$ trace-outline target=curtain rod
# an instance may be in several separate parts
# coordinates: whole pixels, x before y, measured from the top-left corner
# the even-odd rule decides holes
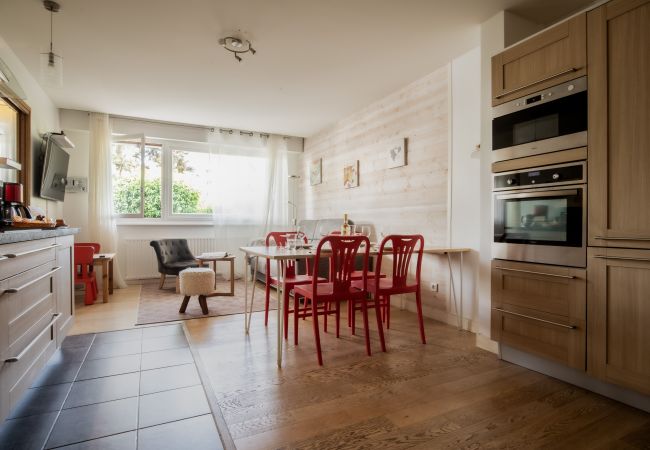
[[[211,132],[215,132],[215,127],[175,122],[138,118],[136,117],[108,114],[110,118],[143,122],[161,125],[169,125],[208,130]],[[240,136],[247,135],[252,137],[256,132],[240,130],[219,128],[218,132],[232,134],[236,131],[239,131]],[[271,133],[257,132],[262,137],[270,137]],[[283,139],[288,140],[295,136],[290,136],[282,135]],[[298,137],[294,137],[299,139]]]

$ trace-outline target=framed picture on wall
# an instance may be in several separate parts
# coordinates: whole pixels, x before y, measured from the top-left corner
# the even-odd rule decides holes
[[[407,165],[407,138],[400,138],[390,143],[387,152],[388,168],[395,168],[405,166]]]
[[[310,168],[310,185],[312,186],[317,185],[322,183],[322,158],[311,161]]]
[[[357,160],[345,166],[344,165],[343,173],[343,177],[344,187],[347,189],[357,187],[359,186],[359,161]]]

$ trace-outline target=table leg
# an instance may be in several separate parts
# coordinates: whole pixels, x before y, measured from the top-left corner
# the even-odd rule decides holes
[[[277,360],[278,368],[281,368],[282,364],[283,336],[283,303],[284,293],[286,289],[286,276],[285,278],[286,261],[282,260],[278,260],[278,276],[281,277],[282,282],[278,284],[277,295],[278,299],[277,312]]]
[[[230,259],[230,294],[234,296],[235,289],[234,288],[235,277],[234,272],[234,259]]]
[[[217,260],[213,261],[213,265],[214,279],[214,288],[216,291],[217,283],[217,269],[216,271]]]
[[[250,325],[252,320],[252,316],[254,305],[254,299],[256,284],[255,274],[257,273],[258,269],[259,257],[255,257],[255,262],[254,269],[252,277],[252,289],[250,303],[250,308],[248,312],[248,330],[250,329]]]
[[[245,321],[244,322],[245,334],[248,334],[249,330],[248,325],[247,310],[248,312],[248,273],[249,259],[247,254],[244,254],[243,263],[244,261],[244,270],[243,277],[244,275],[245,293],[245,300],[244,317]]]
[[[103,302],[106,303],[108,302],[109,290],[109,283],[108,264],[108,260],[104,259],[103,261],[102,259],[102,288]]]
[[[109,294],[112,295],[113,293],[114,288],[113,273],[113,266],[114,262],[112,258],[108,263],[109,269],[108,268],[109,276]]]
[[[447,258],[448,262],[449,272],[451,287],[452,294],[454,302],[456,314],[457,314],[458,318],[457,320],[459,324],[458,327],[459,331],[462,327],[462,317],[460,317],[460,311],[456,294],[453,274],[451,257],[449,253],[447,253]]]

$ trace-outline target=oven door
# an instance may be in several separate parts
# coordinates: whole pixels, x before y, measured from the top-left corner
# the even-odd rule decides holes
[[[524,98],[512,101],[494,108],[494,117],[492,121],[492,149],[493,161],[500,161],[585,146],[587,145],[587,125],[588,113],[586,83],[586,76]]]
[[[500,259],[580,267],[586,267],[586,184],[567,186],[502,192],[494,193],[495,206],[493,250],[493,257]]]

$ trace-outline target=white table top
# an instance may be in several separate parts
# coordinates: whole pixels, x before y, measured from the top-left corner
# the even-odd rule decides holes
[[[309,259],[315,256],[316,249],[305,249],[289,250],[273,246],[252,246],[248,247],[240,247],[240,250],[249,256],[258,256],[273,260]],[[428,248],[424,247],[423,253],[428,254],[439,254],[460,253],[469,252],[470,248]],[[379,248],[372,246],[369,253],[371,257],[379,254]]]

